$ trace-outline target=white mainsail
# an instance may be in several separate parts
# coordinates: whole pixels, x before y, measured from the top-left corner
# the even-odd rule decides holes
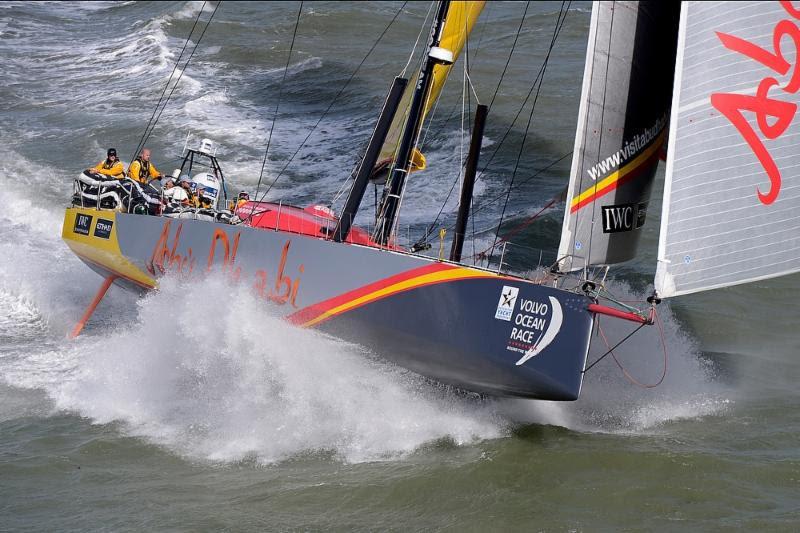
[[[583,85],[568,196],[559,249],[560,271],[579,270],[588,265],[607,265],[633,259],[646,216],[651,186],[666,133],[667,118],[671,99],[679,12],[679,5],[668,2],[595,2],[593,6]]]
[[[798,112],[800,81],[800,11],[787,2],[684,2],[682,9],[664,197],[655,286],[658,296],[667,297],[758,280],[800,271],[800,119]]]

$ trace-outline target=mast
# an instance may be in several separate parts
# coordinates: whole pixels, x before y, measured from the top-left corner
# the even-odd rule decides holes
[[[353,222],[363,198],[370,176],[378,158],[379,154],[397,110],[404,90],[408,83],[406,78],[397,77],[394,80],[368,145],[335,230],[333,238],[336,242],[341,242],[346,240]]]
[[[451,248],[450,260],[456,262],[461,261],[462,250],[467,222],[469,215],[478,160],[480,153],[486,117],[488,112],[488,106],[481,104],[477,106],[471,141],[464,175],[454,236]]]
[[[406,123],[401,140],[396,160],[388,181],[385,197],[380,208],[373,239],[380,244],[387,244],[396,224],[397,212],[407,176],[411,167],[413,150],[418,140],[422,124],[425,104],[432,82],[433,67],[439,64],[453,64],[453,52],[438,47],[441,39],[450,2],[445,0],[440,2],[431,30],[431,36],[427,57],[418,77]]]

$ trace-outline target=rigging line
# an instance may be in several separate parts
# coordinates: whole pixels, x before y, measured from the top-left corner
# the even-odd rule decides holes
[[[460,167],[455,177],[452,185],[434,220],[428,227],[424,235],[418,240],[416,244],[420,244],[426,241],[436,225],[452,195],[456,184],[462,181],[462,176],[466,162],[463,157],[464,131],[464,87],[462,85],[461,138],[461,143],[459,147],[461,155],[460,158]],[[469,55],[470,33],[466,32],[467,20],[465,16],[465,41],[464,48],[465,52],[463,66],[465,79],[469,79]],[[458,104],[456,102],[450,114],[443,124],[446,124],[452,117]],[[467,103],[470,110],[469,116],[471,117],[471,103]],[[470,95],[467,93],[467,101]],[[476,100],[479,99],[475,94]]]
[[[486,9],[485,15],[483,17],[486,22],[481,24],[481,28],[480,33],[478,37],[478,41],[475,47],[475,52],[472,59],[476,59],[481,49],[481,46],[486,27],[488,24],[489,11],[490,12],[495,2],[488,2],[488,6]],[[469,44],[469,35],[467,35],[467,53],[469,50],[468,48]]]
[[[520,187],[528,183],[532,180],[549,170],[568,157],[572,155],[572,150],[551,163],[547,166],[539,170],[532,175],[516,184],[515,187]],[[489,205],[503,198],[506,193],[502,193],[488,200],[475,209],[475,213],[481,212]]]
[[[281,170],[258,201],[262,201],[272,188],[303,147],[322,121],[330,111],[335,103],[356,76],[360,69],[371,54],[394,23],[408,2],[405,1],[374,43],[345,83],[339,90],[323,113]]]
[[[473,83],[471,77],[467,71],[466,76],[467,80],[469,84],[469,88],[470,88],[475,99],[477,105],[480,105],[480,99],[477,93]]]
[[[476,232],[474,229],[474,215],[485,210],[489,206],[495,202],[503,198],[505,192],[500,194],[483,202],[477,207],[473,207],[471,211],[473,223],[473,239],[476,234],[479,234],[494,228],[494,225],[490,228],[483,229]],[[532,175],[516,184],[514,187],[517,188],[522,186],[549,170],[574,153],[568,152],[547,166],[539,170]],[[429,227],[428,232],[417,242],[420,244],[426,241],[443,211],[444,204],[439,212],[436,219],[433,224]],[[451,194],[457,182],[456,180],[451,188]],[[445,228],[449,230],[456,226],[452,225]]]
[[[549,48],[540,70],[540,76],[536,76],[539,82],[533,102],[531,110],[517,157],[501,215],[497,228],[498,234],[502,224],[519,165],[523,152],[529,130],[533,117],[535,108],[544,80],[544,76],[553,49],[556,41],[566,19],[571,1],[567,5],[567,10],[564,9],[565,2],[562,2],[561,9]],[[490,261],[496,246],[498,235],[496,235],[489,256]],[[536,86],[534,81],[534,87]]]
[[[598,149],[602,146],[602,142],[604,126],[606,96],[608,91],[608,75],[610,63],[610,53],[613,31],[615,9],[615,5],[612,1],[611,6],[611,19],[608,33],[609,39],[606,58],[607,56],[605,79],[605,84],[603,92],[603,99],[601,116],[600,133],[598,140]],[[586,259],[583,265],[587,266],[591,260],[591,255],[596,215],[596,209],[593,201],[592,209],[591,224],[589,234],[589,239]],[[597,189],[599,182],[595,179],[593,190],[593,194],[597,194]],[[576,231],[577,229],[577,216],[576,218]],[[588,119],[587,126],[588,128]]]
[[[481,49],[480,47],[487,23],[482,23],[480,26],[480,33],[478,42],[475,47],[475,51],[473,55],[473,59],[476,59]],[[441,123],[444,125],[448,124],[455,114],[458,109],[459,102],[454,102],[446,119]],[[466,34],[466,40],[464,48],[467,57],[469,53],[470,34],[465,32]],[[486,14],[483,18],[487,18],[493,2],[488,2],[489,7],[486,10]],[[475,94],[476,99],[478,99],[477,94]],[[475,92],[474,86],[472,91]],[[465,25],[466,27],[466,20]],[[470,82],[471,84],[471,77]]]
[[[355,174],[351,172],[351,174],[341,182],[341,184],[330,203],[331,209],[335,205],[348,189],[347,186],[350,180],[355,178]],[[363,163],[363,158],[361,158],[356,165],[356,169],[360,168]]]
[[[505,65],[499,81],[495,89],[494,93],[488,106],[490,111],[497,94],[502,83],[511,59],[514,51],[525,20],[526,15],[531,1],[526,2],[526,3],[522,18],[521,19],[520,24],[515,35],[514,40]]]
[[[472,249],[472,257],[475,257],[476,252],[475,249],[475,217],[471,217],[472,231],[471,237]],[[474,201],[471,197],[470,201],[471,203],[471,211],[474,207]],[[473,259],[473,264],[474,266],[475,262]]]
[[[590,365],[583,370],[584,375],[586,373],[608,355],[613,353],[613,350],[617,348],[631,337],[640,330],[648,324],[642,323],[635,329],[606,352],[602,355]],[[598,321],[598,328],[599,326],[599,319]],[[607,340],[606,345],[608,346]]]
[[[424,20],[417,37],[413,46],[407,62],[402,70],[399,75],[401,77],[405,77],[406,72],[412,61],[414,55],[416,51],[421,37],[424,31],[427,26],[428,21],[432,8],[436,2],[435,1],[431,1],[427,12]],[[405,6],[407,2],[402,5]]]
[[[399,222],[403,202],[407,189],[411,172],[409,171],[405,185],[402,187],[396,210],[395,222],[393,228],[390,228],[392,233],[396,233],[397,228],[400,228]],[[421,153],[422,145],[420,142],[420,138],[421,132],[419,132],[414,142],[413,147]],[[432,86],[426,96],[423,105],[423,109],[427,108],[430,102]],[[399,143],[394,157],[395,163],[400,149]],[[434,106],[434,114],[440,98],[437,97],[436,103]],[[448,80],[446,77],[444,84],[446,84]],[[422,70],[422,64],[419,69]],[[408,116],[406,120],[411,119]],[[430,121],[427,126],[430,127]]]
[[[422,140],[415,147],[421,152],[426,143],[427,137],[439,106],[439,104],[441,101],[441,93],[443,92],[446,85],[449,80],[449,76],[446,77],[439,96],[438,95],[434,105],[429,117],[425,117],[426,125],[424,134],[422,136]],[[429,102],[429,100],[429,95],[426,99],[426,108]]]
[[[527,218],[521,223],[500,238],[498,244],[509,241],[509,239],[527,227],[541,215],[545,211],[557,203],[558,198],[553,198],[535,214]]]
[[[541,68],[530,90],[510,124],[490,156],[488,160],[483,167],[478,173],[476,177],[476,183],[483,175],[500,150],[513,129],[514,125],[518,119],[531,96],[536,86],[538,79],[542,72]],[[498,84],[495,94],[499,88],[500,84]],[[560,27],[558,31],[560,32]]]
[[[466,100],[468,96],[467,83],[468,51],[468,42],[465,48],[465,58],[463,66],[462,93],[460,129],[459,150],[459,169],[458,176],[463,188],[463,173],[465,161],[464,158],[464,134],[465,130],[464,126],[465,114]]]
[[[279,89],[278,97],[273,115],[264,156],[256,189],[253,198],[257,198],[262,181],[272,137],[283,93],[283,90],[289,67],[294,46],[303,6],[303,1],[301,0],[299,5],[289,50]],[[252,209],[249,218],[253,215]]]
[[[199,46],[205,33],[219,8],[222,4],[222,0],[216,5],[209,18],[189,56],[186,61],[182,70],[171,90],[164,104],[156,117],[150,130],[145,137],[143,145],[147,142],[162,114],[175,91],[192,58]]]
[[[146,132],[150,127],[158,109],[162,102],[170,83],[187,47],[193,33],[199,21],[207,2],[204,1],[191,29],[186,39],[179,55],[163,89],[158,101],[139,141],[133,155],[130,159],[133,160],[138,154],[142,147]]]
[[[464,24],[465,37],[464,52],[462,97],[461,138],[461,143],[460,148],[461,152],[460,169],[460,174],[462,177],[460,180],[463,186],[463,177],[465,169],[466,162],[463,156],[463,152],[465,133],[464,122],[465,104],[464,100],[466,99],[466,111],[468,124],[472,124],[471,103],[470,91],[467,88],[467,83],[471,83],[469,72],[470,66],[469,43],[469,33],[466,31],[467,27],[467,21],[465,17]]]
[[[662,324],[658,315],[654,310],[654,315],[658,325],[663,352],[663,368],[661,376],[657,382],[650,384],[645,384],[638,380],[628,372],[617,358],[613,351],[620,343],[613,348],[609,350],[609,352],[617,366],[621,370],[628,381],[635,385],[645,389],[650,389],[659,386],[664,380],[666,376],[668,367],[668,357]],[[598,321],[598,331],[603,339],[607,348],[609,343]],[[647,324],[642,324],[637,330]]]

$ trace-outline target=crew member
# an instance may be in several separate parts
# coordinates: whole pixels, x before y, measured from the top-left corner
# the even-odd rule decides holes
[[[197,208],[212,208],[212,200],[204,194],[205,192],[204,188],[198,184],[196,191],[196,195],[194,199],[194,206]]]
[[[144,148],[139,155],[130,165],[128,169],[128,177],[137,181],[143,185],[147,184],[151,179],[160,179],[161,175],[156,168],[150,161],[150,157],[151,153],[149,149]]]
[[[188,205],[189,201],[189,198],[186,192],[182,187],[174,185],[174,179],[170,178],[165,184],[163,193],[168,202],[173,204]]]
[[[179,184],[181,189],[183,190],[186,196],[185,201],[181,201],[182,205],[189,206],[195,206],[195,200],[191,185],[189,181],[188,176],[181,176]],[[173,197],[174,195],[180,193],[174,193]]]
[[[122,162],[118,160],[116,148],[109,148],[107,152],[107,158],[99,163],[95,167],[86,170],[99,173],[110,177],[119,178],[123,177],[124,171]]]
[[[238,197],[236,207],[237,209],[244,205],[245,204],[250,201],[250,198],[248,193],[244,191],[241,191],[238,195]]]

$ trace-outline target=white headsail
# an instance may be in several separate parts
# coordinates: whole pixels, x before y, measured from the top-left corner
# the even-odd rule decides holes
[[[579,270],[587,265],[606,265],[633,259],[647,210],[651,186],[665,137],[671,96],[680,5],[670,2],[594,2],[569,190],[559,250],[561,271]]]
[[[683,2],[661,229],[655,286],[659,296],[666,297],[767,278],[800,271],[800,119],[798,112],[800,81],[800,11],[787,2]]]

